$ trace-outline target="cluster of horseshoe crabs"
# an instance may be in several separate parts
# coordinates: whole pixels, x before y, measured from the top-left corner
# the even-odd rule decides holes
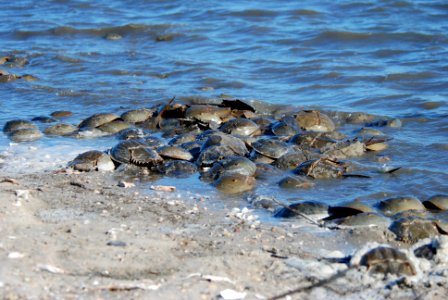
[[[328,206],[327,204],[317,201],[299,201],[283,207],[275,212],[274,217],[287,218],[297,216],[302,216],[315,217],[320,221],[322,226],[354,227],[371,226],[386,227],[393,233],[398,241],[412,244],[422,239],[448,233],[448,195],[434,195],[422,202],[418,199],[414,197],[395,197],[379,201],[372,205],[368,205],[358,199],[334,206]]]
[[[18,56],[13,55],[10,55],[6,56],[0,57],[0,65],[3,65],[10,68],[21,68],[26,65],[28,64],[28,60],[26,58]],[[21,75],[10,73],[4,69],[0,69],[0,83],[6,83],[14,81],[19,79],[27,81],[33,81],[38,79],[34,76],[29,74],[25,74]]]
[[[179,103],[173,99],[167,103],[127,111],[119,115],[112,113],[97,113],[74,125],[58,121],[72,113],[64,111],[53,112],[50,117],[42,116],[29,120],[13,120],[6,123],[3,130],[13,141],[22,142],[35,140],[44,136],[35,123],[49,124],[42,132],[48,136],[69,136],[79,138],[100,135],[116,135],[120,141],[106,152],[92,151],[81,154],[68,164],[76,170],[84,171],[120,169],[149,172],[177,177],[188,176],[199,171],[201,180],[208,182],[224,193],[233,194],[245,192],[255,188],[258,180],[287,173],[283,178],[279,177],[278,184],[281,188],[302,189],[312,187],[316,180],[343,178],[349,176],[370,177],[366,174],[355,174],[348,158],[361,156],[368,152],[382,151],[388,147],[388,138],[379,130],[381,126],[400,127],[401,121],[362,113],[326,113],[316,110],[299,110],[293,107],[275,106],[255,101],[227,100],[221,99],[204,101],[196,99]],[[329,214],[323,221],[342,226],[387,225],[404,242],[414,242],[425,237],[448,232],[445,212],[448,206],[447,197],[442,195],[422,202],[410,196],[384,200],[372,207],[358,200],[332,207],[314,201],[302,201],[280,209],[275,213],[275,217],[288,217],[300,214],[310,215]],[[347,124],[359,127],[350,138],[336,129]]]
[[[360,156],[369,151],[379,151],[387,148],[387,139],[376,132],[364,132],[351,138],[335,130],[337,126],[328,114],[315,110],[294,110],[290,108],[272,106],[258,102],[245,102],[238,100],[220,100],[206,102],[176,103],[172,100],[167,104],[132,110],[119,115],[112,113],[100,113],[90,116],[75,126],[57,120],[65,115],[61,112],[54,112],[51,117],[42,116],[29,120],[11,120],[4,125],[4,132],[14,141],[19,142],[32,141],[40,138],[44,135],[32,121],[47,124],[56,123],[45,128],[42,132],[48,136],[65,136],[82,137],[98,135],[115,135],[122,140],[107,153],[116,165],[134,166],[171,176],[183,176],[199,171],[203,180],[211,183],[224,193],[238,193],[254,189],[256,180],[270,174],[278,174],[278,170],[289,171],[288,176],[278,182],[281,188],[303,188],[312,186],[314,179],[338,178],[353,175],[348,172],[349,165],[344,159]],[[375,126],[383,119],[377,117],[358,113],[356,118],[351,114],[338,113],[337,117],[338,125],[346,123],[357,123],[366,120]],[[84,155],[83,157],[93,159],[97,155]],[[86,170],[84,163],[79,169]],[[78,168],[76,163],[72,163],[73,168]],[[381,124],[388,124],[386,119]]]

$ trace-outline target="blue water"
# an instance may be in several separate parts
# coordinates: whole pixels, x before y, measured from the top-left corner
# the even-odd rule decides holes
[[[297,197],[335,202],[357,198],[375,199],[393,195],[413,195],[424,199],[436,193],[447,193],[448,111],[448,5],[443,1],[287,1],[269,3],[265,1],[114,1],[17,1],[2,4],[0,28],[1,49],[0,56],[15,55],[29,61],[25,66],[0,65],[0,69],[19,75],[30,74],[38,77],[39,81],[29,82],[21,80],[0,84],[0,125],[13,118],[30,118],[40,115],[47,115],[56,110],[69,110],[75,113],[70,122],[77,124],[81,119],[98,112],[121,112],[172,98],[205,97],[214,98],[224,94],[241,99],[256,99],[277,104],[292,104],[299,108],[314,107],[332,111],[359,111],[401,119],[403,128],[385,130],[393,139],[384,154],[392,158],[388,165],[404,167],[397,176],[381,176],[369,181],[354,179],[331,182],[320,182],[310,191],[281,192],[284,199]],[[4,135],[0,135],[0,151],[10,153],[5,160],[37,169],[56,166],[49,161],[64,164],[71,155],[93,148],[105,149],[117,142],[114,138],[82,141],[63,138],[55,139],[45,138],[31,145],[22,146],[12,145]],[[278,189],[271,189],[271,182],[259,182],[257,193],[278,194]],[[213,188],[192,177],[190,187],[205,188],[213,193]],[[122,39],[112,40],[106,38],[108,34],[118,34]],[[31,146],[35,154],[25,156]],[[20,152],[26,159],[13,154]]]

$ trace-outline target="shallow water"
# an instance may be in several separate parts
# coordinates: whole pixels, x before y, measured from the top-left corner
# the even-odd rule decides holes
[[[146,106],[175,97],[216,97],[223,94],[242,99],[257,99],[276,104],[289,104],[299,107],[316,107],[334,111],[360,111],[402,119],[403,125],[400,129],[380,128],[394,138],[390,143],[390,148],[381,154],[391,157],[386,167],[403,167],[397,174],[375,176],[371,179],[352,178],[330,181],[319,181],[312,190],[282,191],[274,186],[276,180],[259,182],[255,194],[276,195],[282,200],[293,199],[322,200],[332,204],[359,197],[371,203],[389,196],[411,195],[424,199],[436,193],[448,193],[448,173],[447,169],[448,139],[448,58],[448,5],[443,1],[294,1],[279,4],[262,1],[239,1],[231,4],[221,1],[114,1],[114,5],[106,1],[63,1],[40,2],[19,0],[2,5],[0,29],[2,44],[0,56],[13,54],[28,59],[25,66],[4,65],[0,68],[19,75],[30,74],[39,77],[38,81],[28,82],[20,80],[0,84],[0,126],[12,118],[31,118],[58,110],[70,110],[76,114],[68,120],[75,124],[92,113],[105,112],[120,113],[133,108]],[[0,153],[4,153],[2,174],[11,174],[59,168],[79,153],[89,149],[105,150],[117,142],[114,138],[78,140],[67,138],[44,138],[37,142],[15,145],[0,133]],[[174,184],[182,191],[204,191],[211,197],[224,198],[209,185],[193,177],[179,180],[163,178],[157,184]],[[116,40],[106,39],[111,33],[122,37]],[[359,158],[358,163],[367,163],[367,158]],[[154,184],[142,182],[143,187]]]

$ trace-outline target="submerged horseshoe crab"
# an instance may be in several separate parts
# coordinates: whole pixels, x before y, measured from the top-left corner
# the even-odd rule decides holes
[[[14,131],[21,129],[37,129],[37,126],[33,123],[29,121],[21,119],[15,119],[17,120],[13,120],[6,122],[3,128],[3,132],[6,134],[10,134]]]
[[[59,123],[45,129],[44,132],[47,135],[68,135],[76,132],[78,128],[76,126],[69,124],[63,123]]]
[[[237,194],[251,190],[255,187],[256,181],[254,177],[235,173],[230,173],[228,174],[224,173],[214,182],[214,186],[220,191],[227,194]]]
[[[43,136],[41,132],[37,129],[28,128],[26,129],[19,129],[14,131],[9,134],[9,137],[12,141],[17,142],[28,142],[35,141],[39,139]]]
[[[4,133],[7,134],[10,139],[15,142],[29,142],[34,141],[39,139],[43,136],[35,124],[29,121],[25,120],[18,119],[9,121],[4,125],[3,130]]]

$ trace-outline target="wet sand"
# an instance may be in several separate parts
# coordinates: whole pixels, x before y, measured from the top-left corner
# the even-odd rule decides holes
[[[363,266],[349,267],[343,263],[336,263],[327,258],[340,258],[372,242],[385,243],[402,248],[410,247],[394,240],[394,236],[383,228],[328,230],[306,223],[288,222],[272,224],[258,222],[252,211],[212,210],[205,199],[182,199],[171,193],[155,193],[151,196],[140,193],[136,187],[120,187],[113,173],[48,173],[9,177],[4,173],[0,178],[0,294],[2,299],[217,299],[267,299],[297,288],[305,288],[300,292],[281,298],[304,299],[388,299],[445,299],[448,295],[448,268],[442,257],[436,262],[419,259],[418,276],[406,278],[369,274]]]

